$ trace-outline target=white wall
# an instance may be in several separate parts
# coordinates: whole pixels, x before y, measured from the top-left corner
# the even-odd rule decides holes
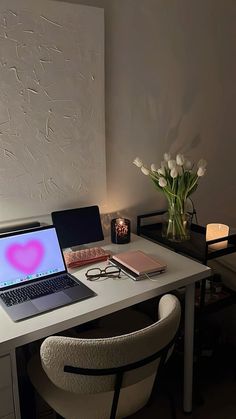
[[[199,220],[203,224],[213,220],[236,225],[234,188],[236,175],[235,153],[236,87],[235,79],[236,73],[236,0],[74,0],[75,3],[105,7],[106,64],[106,138],[108,201],[102,208],[103,213],[117,211],[135,220],[136,214],[164,207],[163,197],[153,187],[147,178],[139,173],[132,161],[135,156],[139,156],[148,163],[160,161],[164,151],[183,152],[196,161],[202,157],[208,159],[208,174],[200,182],[199,188],[193,196]]]
[[[30,0],[1,0],[0,7],[0,174],[0,221],[47,214],[54,210],[97,203],[103,203],[106,198],[105,132],[104,115],[104,9],[73,4],[58,3],[48,0],[37,2]]]
[[[129,216],[163,207],[163,197],[155,191],[148,179],[140,174],[136,167],[131,164],[134,157],[139,156],[148,163],[160,161],[163,151],[183,152],[195,161],[202,157],[208,159],[208,172],[206,177],[201,179],[199,187],[193,197],[198,214],[199,222],[220,221],[236,226],[236,200],[234,195],[236,172],[235,156],[236,118],[236,42],[236,0],[84,0],[79,3],[105,7],[106,45],[106,141],[107,153],[108,211],[118,211]]]

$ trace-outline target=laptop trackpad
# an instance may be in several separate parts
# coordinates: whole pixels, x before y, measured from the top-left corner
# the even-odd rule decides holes
[[[71,298],[67,296],[64,292],[56,292],[58,293],[47,295],[48,296],[38,298],[31,301],[34,306],[36,306],[37,309],[41,311],[60,306],[70,303],[72,300]]]

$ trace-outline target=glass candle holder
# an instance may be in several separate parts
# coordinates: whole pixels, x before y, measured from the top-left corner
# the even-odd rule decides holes
[[[111,242],[117,244],[122,244],[129,243],[130,241],[130,220],[129,220],[125,218],[116,218],[111,220]]]
[[[228,236],[229,232],[229,228],[227,225],[223,224],[215,223],[210,223],[212,224],[207,224],[206,231],[206,241],[214,240],[217,239]],[[222,249],[227,247],[228,243],[228,239],[220,242],[209,245],[209,248],[216,250]]]

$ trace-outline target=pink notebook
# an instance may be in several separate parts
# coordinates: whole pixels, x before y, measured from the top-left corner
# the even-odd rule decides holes
[[[139,250],[135,251],[125,252],[118,254],[112,256],[112,259],[118,262],[132,271],[138,275],[149,274],[155,272],[161,272],[165,270],[167,266],[163,263],[157,260],[145,253]]]

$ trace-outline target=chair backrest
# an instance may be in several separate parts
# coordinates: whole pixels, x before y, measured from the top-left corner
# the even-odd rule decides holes
[[[115,374],[99,374],[99,371],[113,368],[118,368],[134,364],[140,361],[147,359],[149,365],[140,366],[126,373],[121,387],[129,386],[140,381],[153,374],[153,371],[157,370],[158,360],[164,350],[176,335],[178,329],[181,313],[180,304],[177,298],[173,295],[168,294],[163,296],[160,300],[158,308],[158,321],[144,328],[128,334],[113,337],[98,339],[90,339],[72,338],[60,336],[54,336],[46,338],[42,344],[40,351],[42,366],[50,380],[58,387],[71,392],[78,393],[99,393],[114,390],[115,382]],[[85,370],[92,370],[92,374],[86,375],[80,372],[76,368],[81,368]],[[69,369],[75,373],[64,372]],[[95,374],[94,370],[100,370]]]

